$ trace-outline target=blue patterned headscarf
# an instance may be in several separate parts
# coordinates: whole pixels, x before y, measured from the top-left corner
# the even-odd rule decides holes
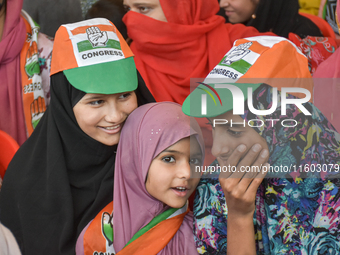
[[[242,117],[253,126],[260,126],[263,120],[264,125],[254,128],[267,142],[270,153],[269,162],[272,168],[285,166],[288,172],[278,171],[269,173],[257,191],[254,219],[255,234],[258,254],[340,254],[340,189],[339,171],[340,159],[340,136],[330,123],[312,103],[305,103],[304,106],[312,115],[306,115],[294,105],[287,105],[285,117],[281,115],[281,92],[278,92],[278,107],[272,114],[264,116],[254,115],[248,109]],[[196,192],[194,207],[194,228],[196,244],[200,254],[226,254],[227,232],[226,219],[228,212],[223,191],[217,179],[206,178],[201,180]],[[253,104],[255,109],[262,110],[271,109],[274,88],[264,84],[253,93]]]

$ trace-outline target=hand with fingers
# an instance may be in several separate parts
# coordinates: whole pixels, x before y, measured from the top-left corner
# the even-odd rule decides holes
[[[106,31],[103,31],[103,32],[97,27],[90,27],[86,29],[86,30],[88,38],[93,47],[106,46],[106,44],[108,40],[108,36]]]
[[[227,230],[228,234],[227,241],[227,254],[243,254],[256,254],[254,233],[253,216],[255,209],[255,199],[257,190],[266,174],[266,171],[270,166],[266,163],[270,154],[267,149],[262,149],[261,144],[255,144],[248,151],[245,145],[241,144],[232,153],[228,159],[225,162],[218,158],[219,163],[221,166],[232,166],[227,169],[233,169],[233,171],[220,173],[219,180],[222,188],[225,195],[228,211]]]
[[[30,106],[31,115],[32,119],[32,126],[34,130],[46,110],[46,106],[44,98],[43,98],[39,96],[39,97],[32,102]]]

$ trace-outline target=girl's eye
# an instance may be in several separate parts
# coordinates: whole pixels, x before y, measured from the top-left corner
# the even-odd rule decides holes
[[[201,165],[201,159],[199,158],[191,158],[190,160],[190,164],[197,165]]]
[[[240,136],[242,132],[240,131],[234,131],[230,129],[228,129],[228,132],[233,136]]]
[[[162,160],[163,161],[167,163],[171,163],[175,162],[175,158],[172,156],[165,156],[167,157],[163,157]]]
[[[88,103],[91,105],[95,105],[93,106],[99,105],[104,103],[104,100],[95,100],[97,101],[92,101]]]
[[[127,93],[125,93],[119,96],[119,99],[125,99],[129,97],[130,95],[131,97],[131,92]]]

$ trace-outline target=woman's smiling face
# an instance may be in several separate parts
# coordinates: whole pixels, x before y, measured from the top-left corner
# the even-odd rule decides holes
[[[128,115],[138,106],[136,94],[133,92],[127,92],[115,94],[86,94],[73,108],[76,119],[79,126],[87,135],[104,144],[110,146],[118,144],[122,128]]]
[[[262,149],[268,149],[268,145],[264,138],[259,135],[253,128],[248,126],[247,121],[237,115],[233,115],[232,111],[229,111],[216,117],[208,118],[210,123],[213,124],[214,120],[221,119],[229,121],[227,124],[216,124],[213,127],[213,142],[212,153],[217,159],[222,166],[224,161],[225,163],[232,153],[240,144],[244,144],[248,150],[255,144],[261,145]],[[219,123],[221,122],[215,121]]]

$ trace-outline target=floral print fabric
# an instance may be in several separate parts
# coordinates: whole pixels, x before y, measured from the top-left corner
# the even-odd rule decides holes
[[[286,166],[291,166],[288,172],[280,171],[273,171],[269,173],[258,189],[256,196],[256,209],[254,215],[254,224],[257,254],[340,254],[340,198],[339,166],[340,162],[340,136],[319,110],[310,103],[304,103],[305,108],[312,114],[309,116],[304,114],[294,105],[287,105],[287,111],[285,116],[281,115],[281,104],[278,95],[278,106],[276,111],[270,115],[264,116],[258,116],[246,111],[242,117],[246,120],[277,119],[273,126],[265,125],[255,129],[267,142],[270,153],[269,163],[272,168]],[[205,174],[198,185],[194,202],[194,230],[196,245],[200,254],[226,254],[227,240],[227,220],[228,212],[223,191],[216,175]],[[262,85],[254,92],[255,96],[253,100],[255,109],[269,109],[272,105],[272,100],[273,89],[267,85]],[[283,120],[289,121],[288,119],[296,121],[297,125],[293,127],[285,127],[280,124]],[[213,165],[217,164],[216,160]]]

